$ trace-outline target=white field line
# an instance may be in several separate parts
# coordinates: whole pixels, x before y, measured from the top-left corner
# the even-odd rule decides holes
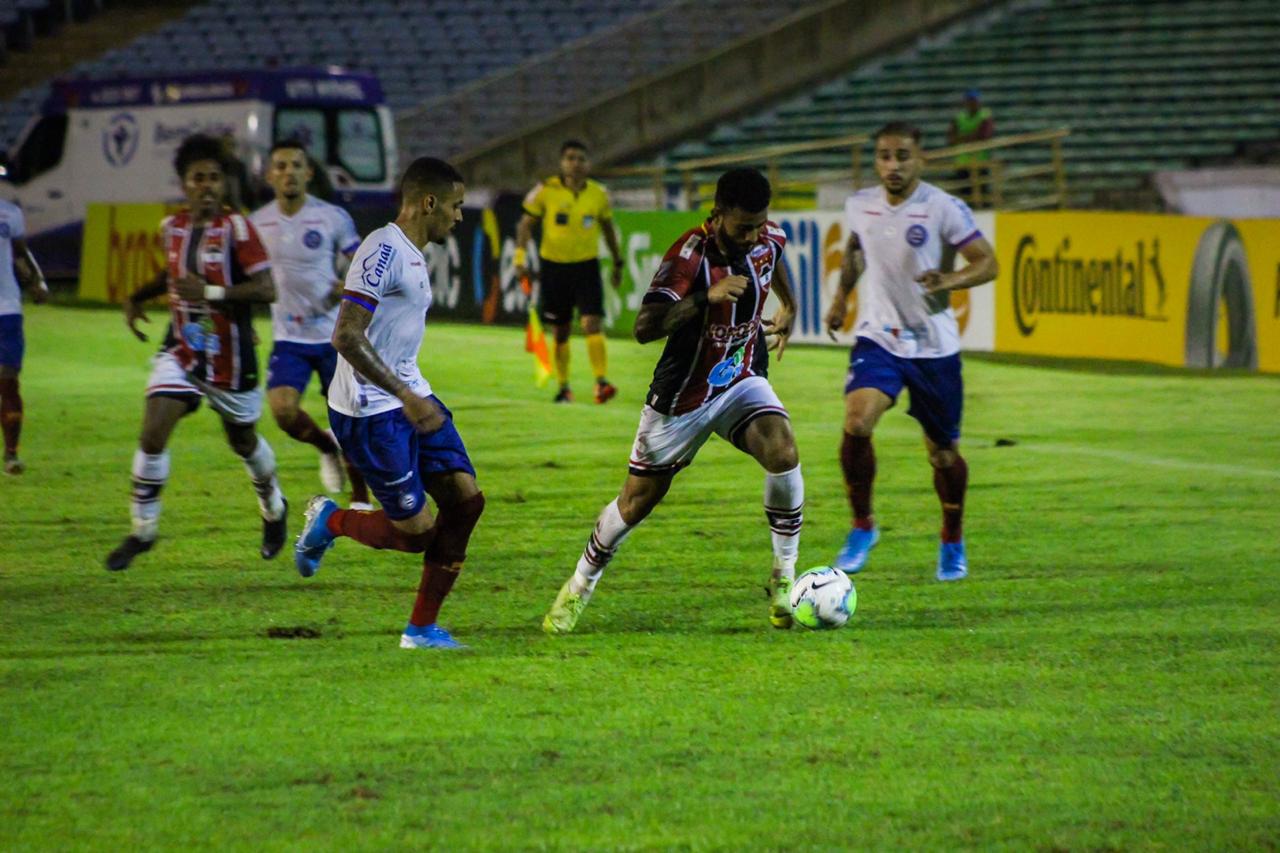
[[[1063,454],[1108,459],[1137,466],[1159,467],[1203,472],[1242,477],[1257,477],[1280,480],[1280,469],[1258,466],[1248,466],[1199,462],[1153,456],[1140,453],[1069,444],[1051,443],[1047,444],[1019,444],[1022,449],[1045,454]]]

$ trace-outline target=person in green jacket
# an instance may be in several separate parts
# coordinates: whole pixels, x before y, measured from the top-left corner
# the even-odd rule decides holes
[[[948,145],[957,145],[988,140],[994,136],[994,122],[991,110],[982,104],[980,91],[974,87],[964,92],[963,109],[955,114],[948,130]],[[989,195],[989,186],[982,180],[989,172],[990,151],[983,151],[958,155],[954,159],[957,171],[955,176],[957,181],[963,181],[956,194],[971,202]],[[981,183],[982,193],[975,192],[976,183]]]

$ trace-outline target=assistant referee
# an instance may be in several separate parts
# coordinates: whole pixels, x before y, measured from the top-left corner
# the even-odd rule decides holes
[[[608,193],[603,185],[588,178],[589,163],[586,145],[577,139],[563,142],[560,152],[560,173],[537,184],[524,199],[523,214],[517,229],[517,247],[514,260],[518,278],[528,274],[527,250],[535,223],[542,223],[539,250],[541,291],[540,316],[553,328],[555,369],[560,386],[554,402],[567,403],[573,400],[569,382],[570,349],[569,342],[574,306],[579,313],[596,382],[595,402],[604,403],[616,395],[618,389],[606,379],[607,366],[606,345],[602,331],[603,293],[598,254],[599,237],[602,233],[613,260],[611,280],[615,289],[621,285],[622,263]]]

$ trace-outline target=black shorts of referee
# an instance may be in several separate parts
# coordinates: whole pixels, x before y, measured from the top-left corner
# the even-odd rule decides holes
[[[575,306],[581,316],[603,316],[603,288],[598,259],[569,263],[560,263],[542,259],[540,275],[541,286],[540,315],[544,322],[553,325],[563,325],[571,323]]]

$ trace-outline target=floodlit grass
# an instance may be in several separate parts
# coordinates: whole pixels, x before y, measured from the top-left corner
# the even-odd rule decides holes
[[[1280,380],[969,359],[964,451],[972,469],[967,525],[971,579],[946,586],[932,581],[939,511],[916,425],[898,409],[878,432],[877,510],[885,536],[858,582],[859,610],[847,629],[826,633],[770,630],[762,590],[770,560],[760,472],[751,460],[713,439],[656,513],[625,543],[573,637],[545,638],[537,622],[573,566],[600,507],[617,493],[657,346],[611,343],[611,375],[623,393],[608,405],[551,406],[551,389],[535,389],[520,330],[433,324],[423,349],[426,373],[455,414],[490,502],[443,620],[473,653],[404,652],[396,647],[420,572],[415,557],[339,542],[314,580],[298,578],[288,557],[262,562],[254,493],[211,413],[203,409],[177,430],[159,545],[119,576],[102,570],[103,558],[127,531],[128,478],[151,347],[133,342],[115,312],[44,307],[27,312],[25,477],[0,480],[0,842],[5,849],[146,848],[944,849],[1275,848],[1280,842],[1280,443]],[[774,369],[774,384],[793,414],[808,489],[801,567],[828,562],[845,533],[847,510],[837,463],[844,353],[795,348]],[[318,489],[315,455],[264,421],[298,525],[306,498]],[[590,396],[585,353],[579,341],[574,362],[580,399]]]

